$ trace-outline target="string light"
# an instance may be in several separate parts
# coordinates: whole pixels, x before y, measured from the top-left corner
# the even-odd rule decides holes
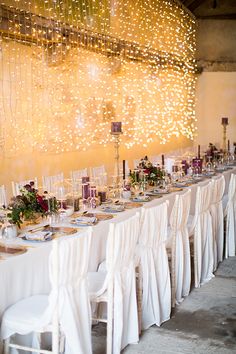
[[[176,0],[52,0],[10,1],[0,2],[2,13],[0,32],[2,98],[0,102],[0,150],[7,156],[33,151],[58,153],[76,150],[85,150],[97,145],[105,146],[111,142],[110,121],[122,121],[124,133],[122,137],[124,144],[129,148],[139,144],[146,146],[155,141],[165,144],[174,136],[184,136],[192,140],[195,133],[194,93],[196,80],[194,55],[195,51],[195,20]]]

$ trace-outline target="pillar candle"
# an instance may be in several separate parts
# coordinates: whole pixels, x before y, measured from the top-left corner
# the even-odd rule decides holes
[[[228,140],[228,150],[230,153],[230,140]]]
[[[111,122],[111,133],[121,133],[122,131],[122,122]]]
[[[228,118],[227,117],[223,117],[222,120],[222,125],[228,125]]]

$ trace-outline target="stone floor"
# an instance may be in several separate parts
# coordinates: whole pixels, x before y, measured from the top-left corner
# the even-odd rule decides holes
[[[209,283],[198,289],[193,289],[190,294],[181,305],[177,307],[170,320],[164,324],[159,328],[154,326],[143,332],[139,343],[135,345],[129,345],[123,352],[123,354],[192,354],[196,353],[201,354],[231,354],[236,353],[236,257],[232,257],[223,262],[219,267],[214,278]],[[105,354],[106,336],[106,328],[104,324],[99,324],[93,328],[93,354]]]

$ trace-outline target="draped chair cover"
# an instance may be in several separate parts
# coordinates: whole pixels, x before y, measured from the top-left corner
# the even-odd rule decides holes
[[[4,185],[1,185],[0,188],[0,208],[3,206],[7,206],[6,190]]]
[[[55,195],[56,189],[56,184],[64,181],[64,177],[63,173],[59,173],[59,174],[51,176],[44,176],[42,177],[43,187],[44,191],[47,191],[49,193],[54,193]]]
[[[196,194],[195,213],[192,223],[190,231],[190,235],[194,234],[194,267],[195,287],[199,287],[214,277],[213,272],[214,263],[213,248],[212,220],[210,212],[210,208],[212,192],[212,183],[211,181],[206,184],[201,186],[198,186]]]
[[[224,194],[225,186],[225,179],[223,175],[218,178],[212,180],[212,192],[210,210],[211,215],[212,219],[213,243],[214,261],[214,270],[216,270],[218,263],[223,261],[223,256],[224,234],[224,220],[222,200]]]
[[[51,291],[48,298],[48,305],[40,318],[33,318],[28,323],[24,321],[24,325],[20,328],[14,328],[14,324],[9,328],[5,322],[3,317],[1,332],[2,340],[16,333],[24,335],[33,332],[42,332],[45,327],[52,322],[54,311],[58,311],[58,316],[61,329],[64,334],[66,339],[65,354],[88,354],[92,353],[91,342],[91,318],[87,284],[87,273],[91,239],[91,229],[89,229],[78,237],[71,237],[66,239],[56,240],[53,241],[53,250],[50,255],[49,264],[49,273],[51,284]]]
[[[228,256],[235,256],[236,254],[236,175],[232,173],[229,185],[228,194],[228,201],[226,207],[225,213],[226,217],[226,240],[225,253],[225,257],[228,258]]]
[[[191,273],[190,250],[189,239],[188,226],[187,224],[190,210],[191,198],[191,190],[187,190],[184,194],[176,195],[170,218],[170,225],[171,231],[170,233],[172,253],[172,267],[171,272],[172,278],[172,282],[176,282],[172,286],[174,294],[172,296],[176,304],[178,304],[189,294],[191,281]]]
[[[86,168],[79,170],[71,171],[70,174],[72,181],[75,181],[82,178],[83,177],[84,177],[88,176],[88,172],[87,168]]]
[[[115,354],[119,354],[124,347],[131,343],[137,343],[139,339],[138,316],[137,309],[136,286],[136,274],[135,270],[136,264],[136,249],[138,240],[140,223],[140,213],[136,214],[126,219],[116,223],[110,223],[106,249],[106,270],[88,273],[90,296],[92,302],[107,302],[107,352]]]
[[[126,220],[116,223],[112,223],[110,228],[107,242],[106,257],[108,271],[107,276],[108,282],[113,280],[114,294],[114,317],[113,340],[113,354],[119,354],[121,350],[130,343],[137,343],[139,339],[136,288],[135,259],[135,253],[139,234],[140,216],[138,213]]]
[[[142,329],[146,329],[154,324],[159,326],[170,318],[171,304],[171,292],[168,259],[165,242],[167,238],[167,232],[168,216],[167,218],[168,201],[156,206],[147,208],[142,208],[141,215],[141,227],[139,241],[139,251],[143,284],[142,309]]]
[[[104,165],[100,165],[102,166],[97,166],[92,168],[91,171],[91,177],[95,179],[95,181],[96,185],[103,186],[107,184],[107,175],[106,170]]]

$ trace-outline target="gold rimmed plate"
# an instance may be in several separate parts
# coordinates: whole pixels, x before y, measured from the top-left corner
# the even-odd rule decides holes
[[[0,247],[0,256],[14,256],[23,254],[27,252],[27,247],[26,247],[19,245],[14,245],[2,244],[1,242]]]

